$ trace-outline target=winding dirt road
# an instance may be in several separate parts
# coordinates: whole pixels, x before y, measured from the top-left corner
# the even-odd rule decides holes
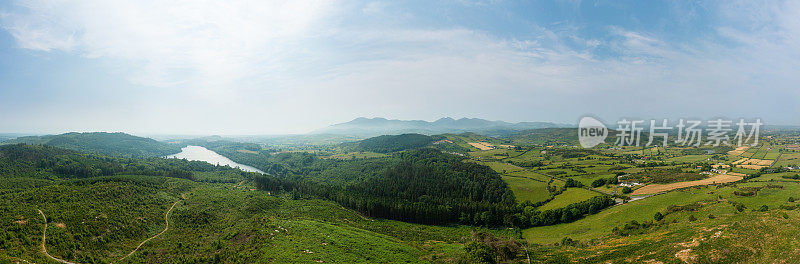
[[[140,243],[135,249],[123,257],[118,260],[117,262],[121,261],[135,253],[139,248],[147,242],[161,235],[167,231],[168,231],[169,227],[169,222],[168,217],[170,213],[174,208],[180,200],[179,200],[174,203],[166,213],[164,218],[165,218],[166,225],[164,230],[157,234],[152,237],[148,238]]]
[[[41,249],[44,254],[51,259],[58,262],[68,264],[77,264],[77,263],[65,261],[66,260],[59,259],[52,256],[47,252],[45,244],[46,244],[46,237],[47,223],[47,219],[44,213],[39,209],[36,210],[40,213],[44,220],[43,236],[42,239]]]

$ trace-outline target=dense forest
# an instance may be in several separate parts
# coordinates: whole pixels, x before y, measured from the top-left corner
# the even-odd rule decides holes
[[[358,142],[358,146],[361,151],[366,151],[382,153],[396,152],[399,151],[420,148],[426,146],[432,143],[435,139],[434,137],[418,134],[404,134],[400,135],[384,135],[366,139]]]
[[[224,171],[241,174],[245,177],[248,173],[225,166],[218,166],[199,161],[189,161],[180,159],[111,157],[92,154],[85,154],[70,150],[42,145],[15,144],[0,146],[0,175],[7,178],[24,177],[33,178],[50,177],[54,174],[64,178],[84,178],[100,176],[121,175],[139,175],[162,176],[195,180],[194,173],[199,172]]]
[[[485,166],[473,163],[463,162],[463,157],[443,153],[435,149],[424,148],[396,154],[390,159],[395,161],[389,166],[375,166],[378,176],[361,181],[352,182],[346,186],[339,186],[319,184],[312,181],[302,181],[268,176],[258,177],[255,182],[259,188],[272,191],[290,191],[303,195],[334,200],[345,206],[359,211],[370,216],[420,223],[438,224],[462,222],[472,224],[475,218],[482,224],[491,225],[502,225],[503,216],[514,211],[516,207],[514,196],[496,172]]]
[[[109,133],[103,132],[81,133],[72,132],[58,135],[36,136],[21,137],[3,142],[5,144],[15,144],[19,143],[38,144],[68,149],[86,153],[100,154],[109,156],[128,157],[162,157],[171,154],[177,153],[181,151],[180,145],[161,142],[148,138],[139,137],[123,133]]]

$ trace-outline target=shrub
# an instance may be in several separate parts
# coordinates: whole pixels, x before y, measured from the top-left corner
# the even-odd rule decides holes
[[[656,212],[654,216],[654,220],[659,221],[660,221],[664,218],[663,214],[659,213],[661,212]]]

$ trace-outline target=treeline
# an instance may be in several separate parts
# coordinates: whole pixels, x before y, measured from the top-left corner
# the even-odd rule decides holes
[[[534,210],[530,208],[525,208],[522,220],[529,219],[529,226],[544,226],[562,223],[568,223],[580,219],[586,215],[595,214],[608,207],[615,205],[615,201],[609,196],[601,195],[603,196],[596,196],[588,200],[571,204],[566,207],[542,211]],[[520,226],[524,228],[526,223],[521,223]]]
[[[381,172],[380,176],[352,183],[346,186],[325,185],[312,182],[278,178],[269,176],[256,177],[256,184],[259,189],[274,191],[290,191],[299,195],[329,199],[369,216],[426,224],[437,224],[456,223],[490,225],[502,225],[506,215],[512,215],[518,211],[513,194],[497,173],[485,166],[473,163],[463,162],[463,157],[446,154],[434,149],[425,148],[396,154],[395,157],[398,161],[388,167],[378,168]]]
[[[84,178],[125,174],[136,175],[163,176],[195,180],[193,172],[204,172],[234,170],[233,168],[214,165],[199,161],[190,161],[179,159],[145,158],[140,159],[132,158],[111,157],[89,154],[85,154],[74,151],[43,145],[16,144],[0,146],[0,174],[9,177],[23,177],[38,178],[47,176],[47,173],[52,173],[69,178]]]
[[[283,191],[290,192],[295,197],[321,198],[335,201],[343,206],[356,210],[368,216],[427,224],[439,224],[458,223],[471,225],[527,227],[574,221],[586,215],[595,213],[614,204],[614,200],[604,195],[559,209],[539,212],[532,203],[517,204],[512,193],[496,172],[486,166],[463,161],[463,157],[443,153],[436,149],[425,148],[398,153],[386,159],[394,161],[387,166],[370,168],[380,172],[376,176],[342,185],[323,184],[318,181],[309,181],[297,176],[282,177],[282,175],[270,176],[266,175],[257,177],[254,182],[259,189],[278,192]],[[341,164],[352,164],[341,160]]]

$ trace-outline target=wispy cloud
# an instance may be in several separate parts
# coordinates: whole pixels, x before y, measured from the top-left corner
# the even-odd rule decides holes
[[[529,120],[571,121],[584,112],[612,118],[633,114],[658,117],[718,115],[771,117],[780,122],[799,122],[800,106],[777,106],[772,102],[789,103],[788,97],[774,98],[783,95],[800,96],[796,86],[800,79],[794,71],[800,66],[800,4],[793,2],[703,6],[714,13],[707,27],[713,30],[677,41],[660,31],[609,22],[600,36],[586,34],[581,24],[527,25],[525,34],[503,34],[461,23],[438,23],[434,26],[417,22],[436,19],[398,7],[392,2],[353,3],[302,1],[268,2],[230,1],[129,1],[37,1],[20,3],[2,15],[2,27],[12,34],[21,48],[46,52],[58,51],[90,58],[116,60],[134,83],[204,94],[209,102],[224,97],[238,106],[222,110],[228,113],[262,113],[256,118],[287,125],[286,130],[260,125],[248,127],[241,132],[297,132],[363,115],[431,119],[443,116],[473,116],[514,121]],[[690,17],[680,22],[686,24],[700,16],[691,5]],[[770,97],[769,102],[752,102],[760,92]],[[491,2],[465,6],[477,8],[504,4]],[[741,111],[736,104],[748,104],[756,107]],[[189,106],[176,98],[176,108]],[[239,122],[255,116],[245,115]]]

